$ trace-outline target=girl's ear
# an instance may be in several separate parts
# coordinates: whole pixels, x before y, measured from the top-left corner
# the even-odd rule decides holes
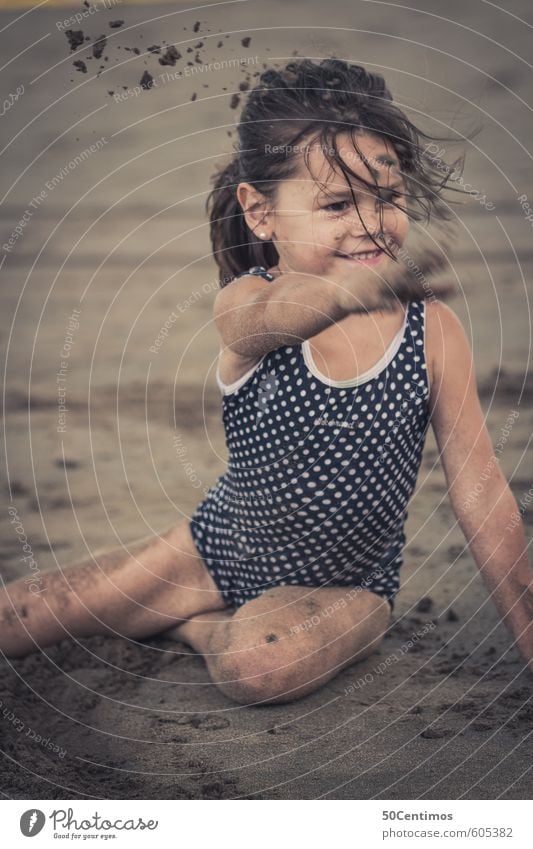
[[[268,227],[268,201],[266,197],[249,183],[242,182],[237,186],[236,193],[237,199],[242,209],[247,225],[251,231],[255,233],[258,228]]]

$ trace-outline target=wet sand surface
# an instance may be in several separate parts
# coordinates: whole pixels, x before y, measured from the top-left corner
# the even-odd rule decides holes
[[[448,2],[443,20],[442,3],[424,3],[424,13],[370,3],[274,3],[252,2],[185,13],[177,6],[120,6],[94,15],[78,26],[90,39],[77,55],[55,24],[84,7],[38,9],[2,33],[5,56],[19,56],[3,72],[4,91],[25,90],[6,112],[0,177],[2,245],[29,209],[30,213],[11,252],[3,251],[1,332],[6,365],[5,453],[7,458],[0,568],[4,581],[30,574],[7,511],[14,506],[41,571],[82,558],[93,549],[161,532],[191,511],[224,469],[226,454],[214,368],[219,345],[211,317],[217,281],[203,208],[211,170],[231,152],[240,86],[271,61],[285,62],[291,55],[346,58],[384,73],[398,101],[435,133],[451,125],[465,133],[482,119],[483,131],[469,148],[465,178],[481,196],[456,209],[462,221],[453,265],[460,291],[452,303],[472,338],[482,404],[501,465],[517,498],[523,500],[527,536],[531,539],[531,471],[527,453],[532,432],[529,291],[533,250],[525,194],[531,204],[531,71],[524,62],[530,42],[531,8],[517,1],[506,12],[477,3]],[[212,686],[202,659],[186,646],[156,637],[140,642],[120,638],[69,640],[22,660],[2,662],[0,744],[4,752],[1,791],[10,798],[246,798],[519,799],[531,797],[532,679],[491,603],[449,504],[434,438],[429,434],[407,526],[408,542],[393,624],[377,654],[346,670],[315,694],[289,705],[249,708],[233,704]],[[160,75],[183,69],[198,50],[203,72],[166,80]],[[243,57],[257,61],[204,70],[206,63]],[[172,65],[159,62],[173,43],[183,58]],[[3,11],[0,27],[9,26],[21,11]],[[105,32],[103,56],[94,56],[93,44]],[[407,651],[401,647],[422,629],[426,634]],[[135,92],[146,72],[157,84]],[[22,56],[21,51],[47,33],[47,37]],[[160,335],[173,310],[178,318]],[[58,386],[67,409],[61,419]],[[81,59],[87,72],[72,66]]]

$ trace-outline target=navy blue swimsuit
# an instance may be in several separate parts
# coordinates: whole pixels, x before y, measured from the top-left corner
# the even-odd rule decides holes
[[[234,384],[223,385],[217,369],[217,381],[222,393],[223,420],[229,456],[228,467],[190,518],[192,539],[228,605],[237,607],[272,587],[284,585],[365,587],[388,600],[392,609],[399,584],[407,505],[415,487],[429,420],[428,400],[429,392],[424,349],[425,301],[419,300],[406,305],[404,324],[379,362],[357,378],[333,381],[319,371],[312,358],[309,341],[272,350]],[[274,280],[261,266],[247,271]]]

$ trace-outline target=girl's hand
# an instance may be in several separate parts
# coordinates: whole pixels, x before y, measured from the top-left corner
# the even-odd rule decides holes
[[[446,276],[438,276],[445,271],[450,271],[449,258],[452,246],[453,229],[442,224],[440,230],[436,235],[434,241],[424,243],[407,248],[402,246],[395,251],[397,262],[389,261],[377,285],[383,297],[392,304],[397,300],[401,302],[423,299],[439,299],[446,300],[455,294],[456,290],[454,282],[449,272]]]
[[[439,279],[438,275],[447,268],[453,236],[452,228],[442,223],[432,242],[407,248],[395,246],[392,250],[397,260],[385,256],[377,266],[364,266],[331,254],[328,263],[319,275],[336,284],[335,295],[340,305],[349,312],[358,313],[380,310],[395,312],[399,303],[425,299],[447,299],[454,295],[456,290],[450,275]],[[268,270],[277,278],[282,273],[277,265]]]

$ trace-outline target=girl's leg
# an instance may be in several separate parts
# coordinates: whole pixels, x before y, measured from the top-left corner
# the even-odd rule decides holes
[[[368,590],[340,587],[312,588],[300,586],[286,586],[268,590],[233,612],[228,609],[196,616],[170,631],[168,635],[185,642],[203,655],[213,682],[230,698],[242,704],[253,704],[289,702],[313,692],[335,676],[340,670],[366,657],[377,649],[390,622],[390,606],[383,598]]]
[[[9,657],[21,656],[71,636],[80,637],[101,634],[141,639],[159,632],[196,614],[226,608],[223,599],[197,551],[191,536],[188,521],[184,520],[160,536],[149,537],[112,550],[95,552],[85,561],[43,574],[29,585],[20,579],[0,590],[0,650]]]

